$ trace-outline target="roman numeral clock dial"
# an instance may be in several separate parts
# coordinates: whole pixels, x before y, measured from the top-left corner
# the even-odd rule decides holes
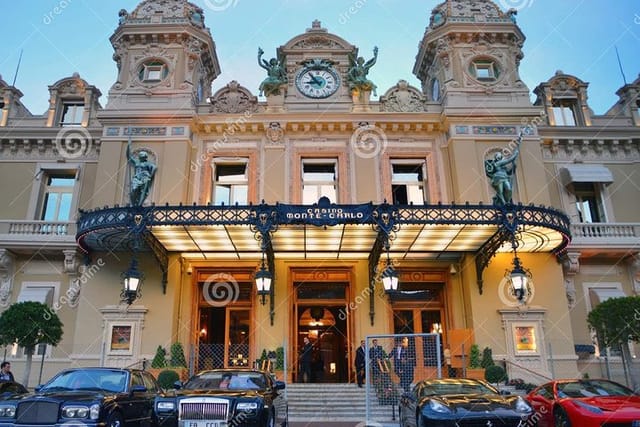
[[[307,97],[317,99],[329,97],[338,90],[340,83],[338,75],[333,68],[327,65],[322,67],[303,67],[298,73],[295,80],[296,86],[300,93]]]

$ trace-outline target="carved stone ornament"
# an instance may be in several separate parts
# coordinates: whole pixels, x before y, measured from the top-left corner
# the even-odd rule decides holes
[[[80,262],[77,251],[74,248],[69,250],[63,250],[64,257],[63,266],[63,272],[70,275],[74,275],[74,276],[78,274],[78,269],[80,265]]]
[[[284,130],[279,122],[271,122],[266,129],[265,133],[268,140],[272,143],[282,143],[284,139]]]
[[[251,92],[246,88],[240,85],[237,81],[233,80],[224,87],[219,90],[209,99],[212,105],[211,111],[215,113],[231,113],[235,114],[248,112],[252,113],[256,111],[258,103],[257,97],[251,94]]]
[[[569,309],[573,309],[576,305],[577,301],[577,295],[573,277],[567,277],[564,281],[565,286],[565,290],[568,306]]]
[[[632,272],[633,288],[636,295],[640,295],[640,254],[636,252],[636,254],[629,258],[630,261]]]
[[[344,47],[340,44],[326,35],[314,35],[306,36],[306,37],[293,45],[292,49],[308,50],[315,49],[344,49]]]
[[[425,105],[426,97],[416,88],[409,85],[407,81],[401,79],[397,84],[386,92],[380,99],[381,107],[382,111],[391,112],[421,112],[425,110]]]
[[[9,305],[11,297],[13,280],[15,267],[15,256],[6,249],[0,249],[0,306],[5,307]]]

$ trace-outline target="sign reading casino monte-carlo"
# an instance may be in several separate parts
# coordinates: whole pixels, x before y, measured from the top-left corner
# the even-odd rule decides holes
[[[371,203],[366,204],[338,206],[320,203],[312,206],[292,205],[280,205],[279,215],[279,224],[310,224],[320,226],[326,225],[349,224],[358,224],[371,223],[373,208]]]

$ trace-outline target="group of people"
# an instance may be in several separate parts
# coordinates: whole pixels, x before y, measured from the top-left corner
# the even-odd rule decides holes
[[[379,344],[377,339],[373,339],[371,348],[369,348],[369,358],[371,365],[371,372],[374,382],[378,380],[383,374],[387,374],[384,360],[388,358],[393,360],[393,369],[400,381],[400,385],[405,391],[409,391],[410,386],[413,380],[415,365],[415,355],[409,345],[409,340],[407,336],[401,339],[397,339],[394,347],[389,356]],[[355,362],[356,375],[358,387],[362,387],[365,379],[366,363],[366,345],[363,339],[360,345],[356,351]]]

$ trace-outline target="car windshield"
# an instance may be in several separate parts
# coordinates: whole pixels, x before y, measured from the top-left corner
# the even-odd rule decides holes
[[[567,382],[562,382],[557,384],[558,392],[558,396],[562,398],[566,397],[577,398],[600,396],[633,396],[633,391],[619,384],[613,382],[602,380],[581,380],[583,381]]]
[[[260,390],[266,388],[267,385],[265,379],[264,374],[257,372],[235,371],[217,371],[215,372],[204,372],[191,378],[183,387],[185,389],[197,390],[206,389],[232,390]]]
[[[444,395],[484,394],[497,394],[497,391],[479,382],[461,380],[459,381],[444,381],[426,382],[421,392],[421,396]]]
[[[103,390],[111,392],[125,392],[126,386],[127,372],[118,370],[94,369],[80,369],[78,370],[64,371],[55,377],[39,390],[43,392],[61,390],[65,391],[88,390]]]

